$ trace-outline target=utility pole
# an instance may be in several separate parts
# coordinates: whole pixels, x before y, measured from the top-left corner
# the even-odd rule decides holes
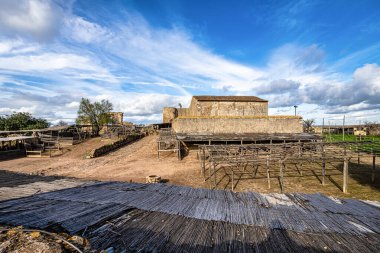
[[[345,139],[345,116],[344,114],[343,121],[343,142]]]
[[[322,137],[324,137],[324,134],[323,136],[324,132],[324,118],[323,118],[322,131]]]
[[[299,106],[295,105],[294,104],[295,112],[295,117],[297,114],[297,107]]]

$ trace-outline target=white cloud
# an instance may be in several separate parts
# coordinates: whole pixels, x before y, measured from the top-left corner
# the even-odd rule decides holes
[[[87,21],[81,17],[75,16],[69,16],[65,18],[64,23],[65,25],[63,31],[64,36],[67,36],[76,41],[82,43],[94,43],[102,40],[106,40],[109,35],[107,29],[102,27],[98,24]]]
[[[31,43],[26,44],[25,42],[20,39],[7,40],[3,39],[5,40],[0,41],[0,55],[11,54],[21,54],[38,51],[39,47],[37,44]]]
[[[114,104],[115,110],[124,112],[131,120],[160,121],[162,106],[177,106],[179,102],[185,106],[193,93],[218,94],[263,95],[275,109],[301,104],[316,105],[320,112],[339,113],[378,109],[380,101],[379,66],[375,64],[367,64],[356,69],[351,75],[340,73],[326,65],[324,50],[315,44],[306,47],[288,44],[273,50],[265,66],[251,66],[239,63],[218,54],[196,42],[186,30],[175,28],[168,29],[152,27],[140,16],[126,13],[125,20],[114,21],[106,27],[97,23],[93,20],[77,16],[48,1],[31,1],[33,6],[29,2],[21,1],[21,7],[16,6],[10,1],[3,1],[10,13],[16,13],[15,17],[8,17],[2,9],[0,13],[0,20],[6,20],[6,24],[0,27],[0,31],[12,31],[16,34],[26,34],[38,39],[51,36],[61,26],[60,36],[55,43],[39,44],[23,38],[9,39],[0,42],[0,76],[0,108],[19,110],[29,107],[37,113],[51,117],[74,117],[81,97],[88,97],[93,100],[108,99]],[[40,15],[32,28],[17,19],[25,16],[30,23],[36,14]],[[56,15],[63,20],[63,26],[53,18],[46,11]],[[353,58],[337,60],[336,66],[340,66]],[[8,102],[15,101],[14,108],[8,108]],[[27,77],[28,81],[19,80],[19,75]],[[364,51],[369,54],[374,48]],[[45,26],[51,21],[51,26]]]
[[[39,40],[44,40],[51,39],[58,31],[62,17],[64,13],[63,9],[52,1],[40,0],[0,0],[0,31],[11,36],[27,36],[27,37]]]
[[[76,101],[74,101],[69,103],[68,103],[65,105],[66,107],[71,109],[75,109],[79,108],[80,103]]]
[[[42,54],[14,55],[15,56],[0,57],[0,69],[6,72],[17,73],[29,73],[33,76],[45,76],[50,73],[54,75],[60,75],[75,79],[89,79],[106,81],[110,83],[118,83],[119,81],[105,68],[99,65],[92,59],[82,55],[62,53],[40,53]]]

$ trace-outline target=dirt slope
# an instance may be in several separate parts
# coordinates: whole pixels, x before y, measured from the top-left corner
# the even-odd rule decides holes
[[[193,173],[199,177],[199,166],[194,152],[181,161],[178,161],[175,154],[166,154],[157,159],[156,144],[156,140],[157,136],[148,136],[144,138],[107,155],[98,158],[90,159],[85,159],[85,155],[86,151],[104,144],[100,139],[96,138],[72,147],[61,156],[49,158],[23,158],[0,162],[0,169],[4,169],[18,172],[49,175],[55,175],[100,180],[123,181],[145,182],[145,177],[149,175],[159,175],[170,182],[181,183],[186,184],[186,181],[193,181]],[[199,179],[202,185],[202,180]]]

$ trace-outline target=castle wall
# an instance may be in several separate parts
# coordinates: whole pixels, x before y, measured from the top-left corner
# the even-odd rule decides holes
[[[276,133],[302,133],[303,131],[302,118],[297,116],[265,116],[261,117],[180,117],[173,120],[172,125],[173,130],[177,133],[198,134],[229,134],[234,133],[238,134],[253,133],[267,133],[271,134]]]
[[[193,99],[190,105],[189,110],[189,116],[268,116],[268,102],[240,102],[218,101],[198,101]]]
[[[163,123],[171,123],[173,119],[177,117],[177,108],[171,107],[164,107],[163,110]]]

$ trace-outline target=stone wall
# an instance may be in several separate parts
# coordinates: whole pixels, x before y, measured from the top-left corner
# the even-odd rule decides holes
[[[177,108],[171,107],[164,107],[163,110],[163,123],[171,123],[173,119],[177,117],[178,116],[177,113]]]
[[[111,112],[109,113],[111,118],[113,119],[115,124],[123,124],[123,112]]]
[[[121,139],[110,144],[107,144],[96,149],[94,149],[90,151],[86,154],[86,158],[93,158],[98,157],[105,154],[115,150],[132,142],[143,137],[143,135],[141,134],[136,134],[134,135],[130,135],[125,138]]]
[[[189,108],[191,112],[191,116],[268,116],[268,102],[235,102],[213,101],[197,101],[192,103],[190,108]]]
[[[303,131],[302,118],[298,116],[264,116],[262,117],[180,117],[175,119],[172,123],[172,128],[176,133],[199,134],[231,134],[235,133],[239,134],[248,133],[302,133]]]

